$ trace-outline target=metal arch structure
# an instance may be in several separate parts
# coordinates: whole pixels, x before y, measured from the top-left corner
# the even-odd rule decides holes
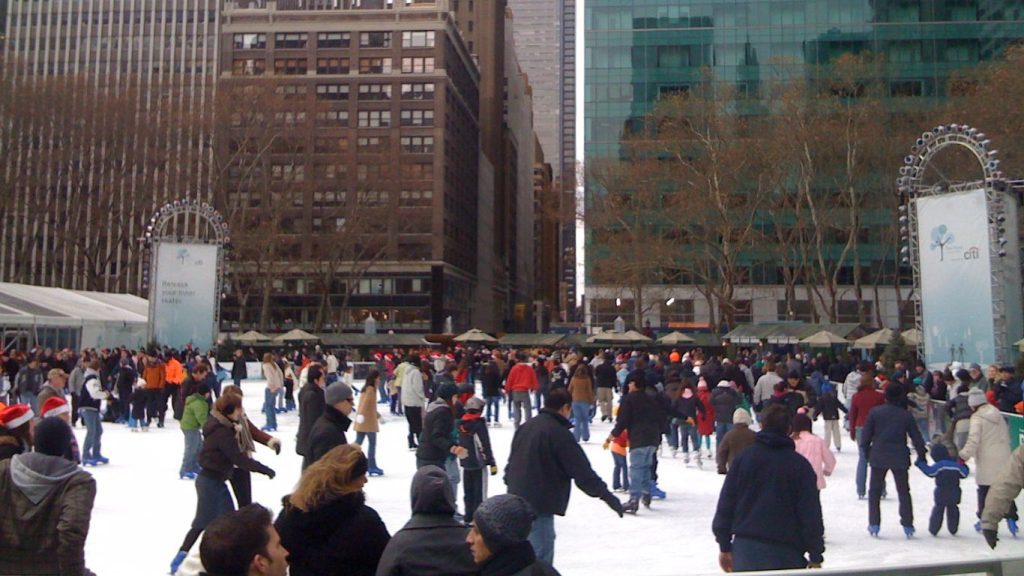
[[[916,202],[918,198],[971,190],[983,189],[985,193],[988,219],[989,257],[991,261],[1006,256],[1005,245],[1006,222],[1004,202],[1017,202],[1010,193],[1011,183],[999,169],[998,151],[991,147],[991,141],[979,129],[966,125],[950,124],[937,126],[919,137],[905,158],[896,181],[898,194],[901,199],[899,220],[901,239],[905,244],[900,248],[901,263],[911,265],[914,293],[915,328],[923,334],[922,285]],[[982,171],[982,180],[928,186],[923,180],[926,170],[937,155],[958,148],[968,150],[977,161]],[[1002,268],[990,266],[996,363],[1005,363],[1008,348],[1006,296],[1008,288],[1020,290],[1020,283],[1010,286],[1003,280]],[[922,338],[919,350],[922,360],[927,360],[926,338]],[[1016,222],[1011,224],[1012,233],[1017,234]],[[959,353],[964,354],[962,344]]]
[[[221,297],[223,293],[227,261],[227,252],[231,242],[229,225],[217,209],[207,202],[185,198],[164,203],[150,219],[140,240],[143,247],[143,289],[147,291],[149,318],[147,325],[147,341],[152,342],[154,337],[157,291],[156,284],[150,280],[156,278],[158,264],[157,249],[161,242],[172,242],[217,245],[217,252],[214,306],[214,314],[211,320],[214,340],[220,326]],[[177,347],[184,343],[165,343]]]

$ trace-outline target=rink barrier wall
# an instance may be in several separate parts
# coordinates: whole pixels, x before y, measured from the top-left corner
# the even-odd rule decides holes
[[[990,576],[1018,576],[1024,574],[1024,558],[995,558],[987,560],[976,560],[935,564],[926,564],[910,566],[892,566],[873,568],[828,569],[824,572],[832,576],[891,576],[895,574],[902,576],[963,576],[967,575]],[[792,576],[799,575],[806,576],[810,573],[806,569],[795,570],[746,572],[744,574],[754,576]],[[827,556],[824,566],[827,567]]]

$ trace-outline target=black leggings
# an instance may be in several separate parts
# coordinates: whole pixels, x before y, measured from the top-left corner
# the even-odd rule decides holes
[[[239,509],[252,503],[251,472],[240,468],[235,468],[229,481]]]
[[[409,431],[408,438],[408,443],[410,448],[415,446],[419,437],[422,432],[422,407],[415,407],[405,406],[405,414],[408,424]]]

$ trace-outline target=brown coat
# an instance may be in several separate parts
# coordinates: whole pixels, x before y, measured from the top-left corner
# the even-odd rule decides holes
[[[740,453],[754,444],[756,440],[756,434],[745,424],[738,424],[724,436],[721,443],[717,449],[717,465],[719,474],[726,474],[728,468]]]
[[[19,456],[19,464],[50,480],[51,486],[35,504],[23,490],[16,485],[12,477],[13,460],[0,462],[0,539],[0,574],[39,575],[64,574],[91,574],[86,570],[84,548],[89,528],[96,488],[96,483],[92,476],[60,458],[33,453]]]
[[[379,415],[377,411],[377,391],[376,386],[367,385],[363,387],[360,393],[357,411],[359,416],[362,416],[362,421],[357,417],[355,418],[354,431],[359,432],[367,433],[374,432],[379,432]]]
[[[570,382],[568,388],[574,402],[578,401],[593,404],[595,400],[592,377],[575,374]]]

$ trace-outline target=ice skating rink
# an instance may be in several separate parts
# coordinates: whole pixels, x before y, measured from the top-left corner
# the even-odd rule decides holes
[[[566,517],[556,519],[555,567],[564,575],[625,574],[719,574],[716,545],[710,528],[722,479],[710,461],[701,469],[677,456],[675,460],[665,445],[658,467],[659,486],[667,492],[667,499],[653,502],[652,509],[619,519],[606,505],[574,488]],[[164,575],[191,522],[197,502],[193,482],[178,479],[184,441],[177,422],[168,417],[166,429],[151,428],[149,433],[131,433],[124,425],[104,423],[103,453],[112,463],[88,470],[96,476],[98,489],[86,550],[87,566],[100,575]],[[961,529],[956,537],[944,530],[935,538],[926,531],[934,482],[912,467],[910,475],[917,537],[907,540],[900,529],[894,485],[889,480],[890,497],[882,502],[881,538],[867,535],[867,501],[858,501],[855,488],[856,446],[846,437],[836,470],[822,495],[826,535],[825,568],[904,566],[916,564],[1024,555],[1024,539],[1012,540],[1003,524],[998,549],[992,552],[975,530],[976,486],[973,475],[962,482]],[[365,489],[369,505],[377,510],[393,535],[410,517],[409,488],[416,461],[406,446],[406,420],[389,415],[387,406],[379,405],[386,422],[378,435],[377,462],[387,475],[371,479]],[[290,492],[299,478],[301,458],[293,451],[298,422],[297,411],[278,415],[278,436],[284,444],[280,455],[261,445],[254,457],[277,471],[275,480],[253,474],[253,499],[278,513],[282,497]],[[612,457],[601,445],[612,425],[594,421],[590,443],[583,446],[595,470],[611,485]],[[514,431],[504,413],[503,427],[490,429],[500,474],[489,478],[489,495],[506,492],[502,477]],[[254,425],[262,426],[263,382],[245,382],[245,408]],[[80,444],[86,432],[80,424],[75,431]],[[348,439],[354,441],[355,431],[349,430]],[[820,420],[814,432],[820,434]]]

